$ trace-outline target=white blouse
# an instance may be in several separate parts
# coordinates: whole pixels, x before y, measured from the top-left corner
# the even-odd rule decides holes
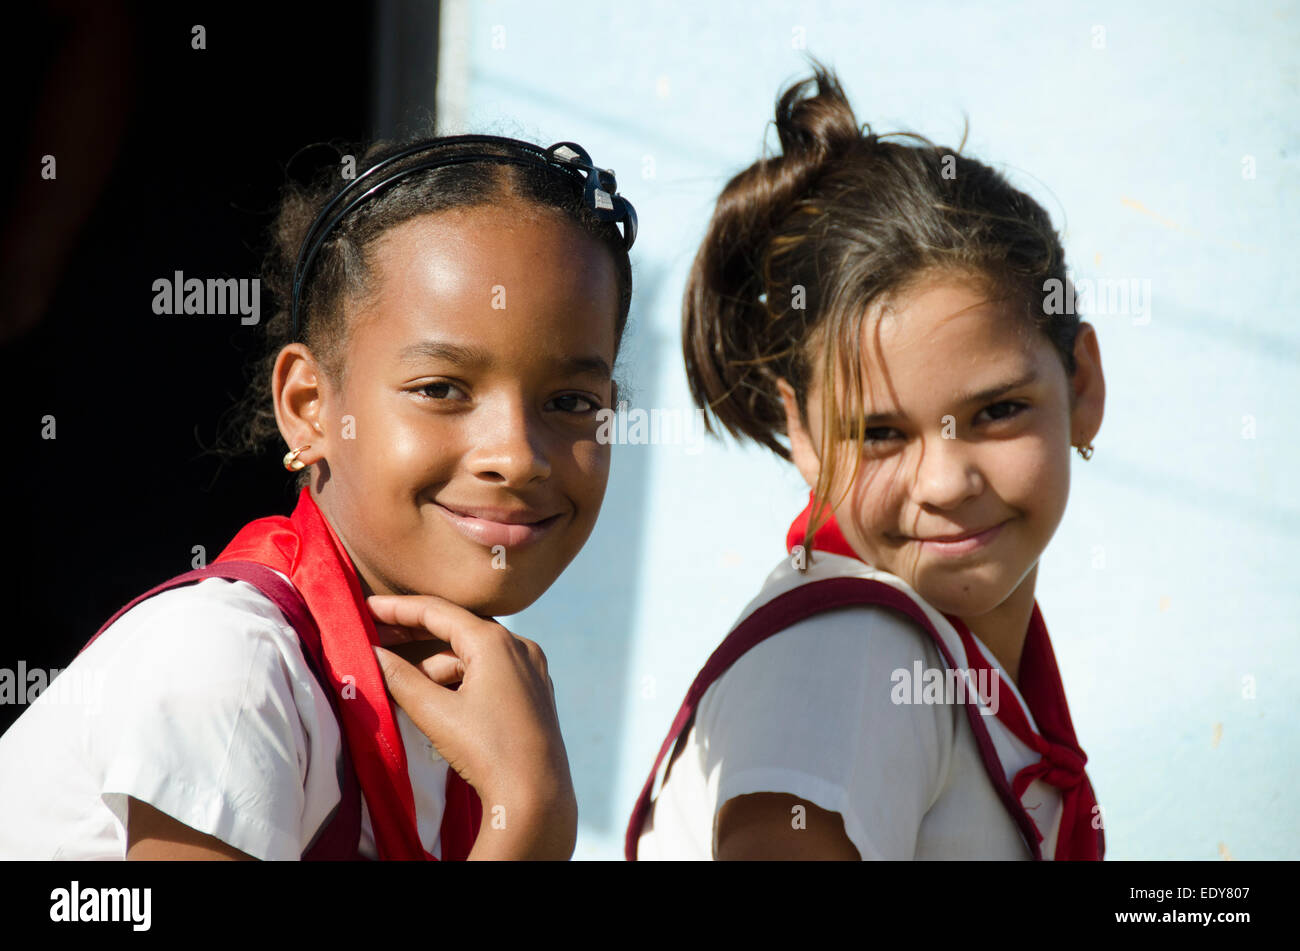
[[[758,792],[787,793],[842,816],[845,832],[863,859],[1030,859],[1033,854],[991,782],[961,703],[895,702],[915,695],[906,684],[918,669],[942,672],[948,668],[928,633],[891,608],[863,605],[831,609],[797,623],[746,651],[704,694],[682,748],[652,806],[638,842],[638,859],[712,859],[717,857],[717,816],[723,804],[735,797]],[[902,580],[855,559],[817,551],[803,574],[787,558],[771,573],[759,595],[742,611],[742,619],[770,600],[803,584],[840,575],[887,582],[919,604],[939,631],[958,668],[971,669],[956,629]],[[969,696],[979,706],[1008,781],[1040,757],[999,720],[990,704],[1019,703],[1032,730],[1039,732],[1028,707],[992,654],[975,639],[988,665],[998,668],[1002,688],[991,697]],[[1020,798],[1043,836],[1042,855],[1052,857],[1062,811],[1059,790],[1036,778]]]
[[[128,796],[145,802],[182,823],[259,859],[298,860],[340,802],[341,730],[328,699],[304,657],[297,635],[274,603],[248,582],[211,578],[152,596],[128,611],[64,669],[0,739],[0,859],[125,859]],[[441,857],[440,833],[448,765],[399,707],[395,710],[406,750],[421,840],[428,851]],[[360,852],[368,858],[378,857],[363,797]]]

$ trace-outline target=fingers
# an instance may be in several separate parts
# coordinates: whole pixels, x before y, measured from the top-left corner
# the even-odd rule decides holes
[[[448,762],[481,795],[495,796],[508,785],[554,790],[560,776],[570,784],[567,759],[560,733],[553,686],[544,652],[536,642],[515,635],[493,620],[479,617],[459,606],[433,595],[371,596],[367,605],[379,624],[391,629],[392,636],[412,639],[373,648],[391,697]],[[448,688],[459,681],[459,689]]]
[[[382,647],[374,647],[374,651],[388,689],[394,700],[407,714],[415,725],[436,744],[441,728],[446,726],[453,714],[456,695],[445,687],[431,681],[424,671],[411,664],[395,653]]]
[[[555,703],[553,679],[550,677],[548,663],[544,651],[537,643],[529,639],[514,635],[514,639],[522,646],[531,664],[541,675],[547,686],[550,701],[552,710],[558,712]]]
[[[425,675],[438,684],[447,687],[457,684],[463,681],[465,674],[464,662],[447,652],[428,657],[418,665]]]
[[[549,704],[554,709],[554,690],[545,653],[535,641],[515,635],[496,622],[482,618],[445,599],[430,595],[371,595],[366,602],[375,619],[381,643],[413,664],[420,664],[432,654],[448,654],[459,659],[458,665],[447,659],[433,661],[424,673],[431,679],[445,685],[463,680],[467,670],[476,669],[476,659],[485,659],[489,654],[513,656],[515,664],[540,676],[547,689]]]
[[[380,646],[389,647],[397,645],[419,642],[423,640],[439,643],[430,632],[421,628],[409,628],[375,622],[375,626],[378,636]]]
[[[465,664],[451,652],[447,644],[431,636],[428,640],[422,640],[389,646],[391,651],[422,670],[428,677],[437,683],[448,685],[464,680]]]
[[[426,632],[447,642],[456,655],[468,661],[478,642],[491,631],[506,633],[499,625],[480,618],[467,610],[444,599],[434,596],[390,595],[372,595],[366,601],[376,620],[391,629],[402,628]]]

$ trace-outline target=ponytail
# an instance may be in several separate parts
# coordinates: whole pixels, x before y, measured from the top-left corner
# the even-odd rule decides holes
[[[686,286],[683,319],[684,357],[693,400],[706,410],[706,429],[715,434],[710,415],[731,435],[749,437],[789,460],[788,450],[774,438],[785,429],[785,413],[774,384],[777,377],[805,376],[792,367],[802,356],[782,344],[806,336],[810,286],[785,287],[773,282],[768,265],[774,239],[782,225],[813,190],[828,162],[857,147],[861,137],[851,108],[835,77],[819,66],[815,75],[785,90],[777,105],[775,123],[783,154],[760,160],[731,179],[719,198],[704,241],[694,261]],[[784,234],[785,245],[804,240],[800,234]],[[811,99],[804,95],[814,82],[818,93]]]

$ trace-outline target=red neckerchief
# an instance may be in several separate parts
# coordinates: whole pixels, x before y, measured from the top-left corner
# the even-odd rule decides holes
[[[325,674],[338,693],[341,725],[369,813],[377,851],[380,860],[422,860],[435,858],[424,849],[419,835],[404,745],[372,646],[379,643],[373,619],[365,602],[355,567],[334,530],[304,487],[292,515],[261,518],[244,526],[214,561],[251,560],[283,572],[302,596],[319,628],[325,662]],[[481,817],[481,805],[473,791],[449,766],[446,813],[441,831],[443,858],[463,859],[472,847]]]
[[[1041,732],[1036,734],[1024,717],[1017,703],[1000,704],[997,717],[1023,742],[1042,757],[1018,772],[1012,781],[1012,791],[1017,800],[1034,779],[1040,779],[1060,790],[1063,808],[1057,842],[1055,860],[1100,860],[1104,853],[1104,834],[1093,824],[1098,804],[1084,769],[1087,758],[1077,742],[1053,650],[1039,607],[1035,601],[1021,657],[1019,690]],[[812,549],[862,560],[846,540],[830,512],[826,521],[812,536]],[[972,633],[958,617],[942,614],[960,634],[971,670],[989,669],[989,676],[999,676],[977,648]],[[813,492],[808,505],[791,525],[786,538],[788,552],[803,544],[813,507]]]

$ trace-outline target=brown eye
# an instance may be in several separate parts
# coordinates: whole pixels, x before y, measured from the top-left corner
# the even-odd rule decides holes
[[[864,448],[880,445],[891,440],[899,431],[890,427],[872,427],[864,430],[863,439]],[[853,441],[854,425],[843,421],[840,426],[840,432],[844,434],[843,438],[848,441]]]
[[[435,381],[420,387],[415,391],[431,401],[446,401],[449,397],[449,391],[465,396],[464,391],[455,385],[447,381]]]
[[[995,421],[999,421],[1009,419],[1019,415],[1027,408],[1026,404],[1014,401],[1001,401],[986,408],[985,412],[989,412],[1000,407],[1007,411],[993,417]]]
[[[599,408],[593,400],[581,394],[565,394],[551,401],[550,405],[564,403],[565,405],[559,407],[563,413],[584,414],[594,411]],[[581,405],[574,407],[572,401],[576,401]]]

